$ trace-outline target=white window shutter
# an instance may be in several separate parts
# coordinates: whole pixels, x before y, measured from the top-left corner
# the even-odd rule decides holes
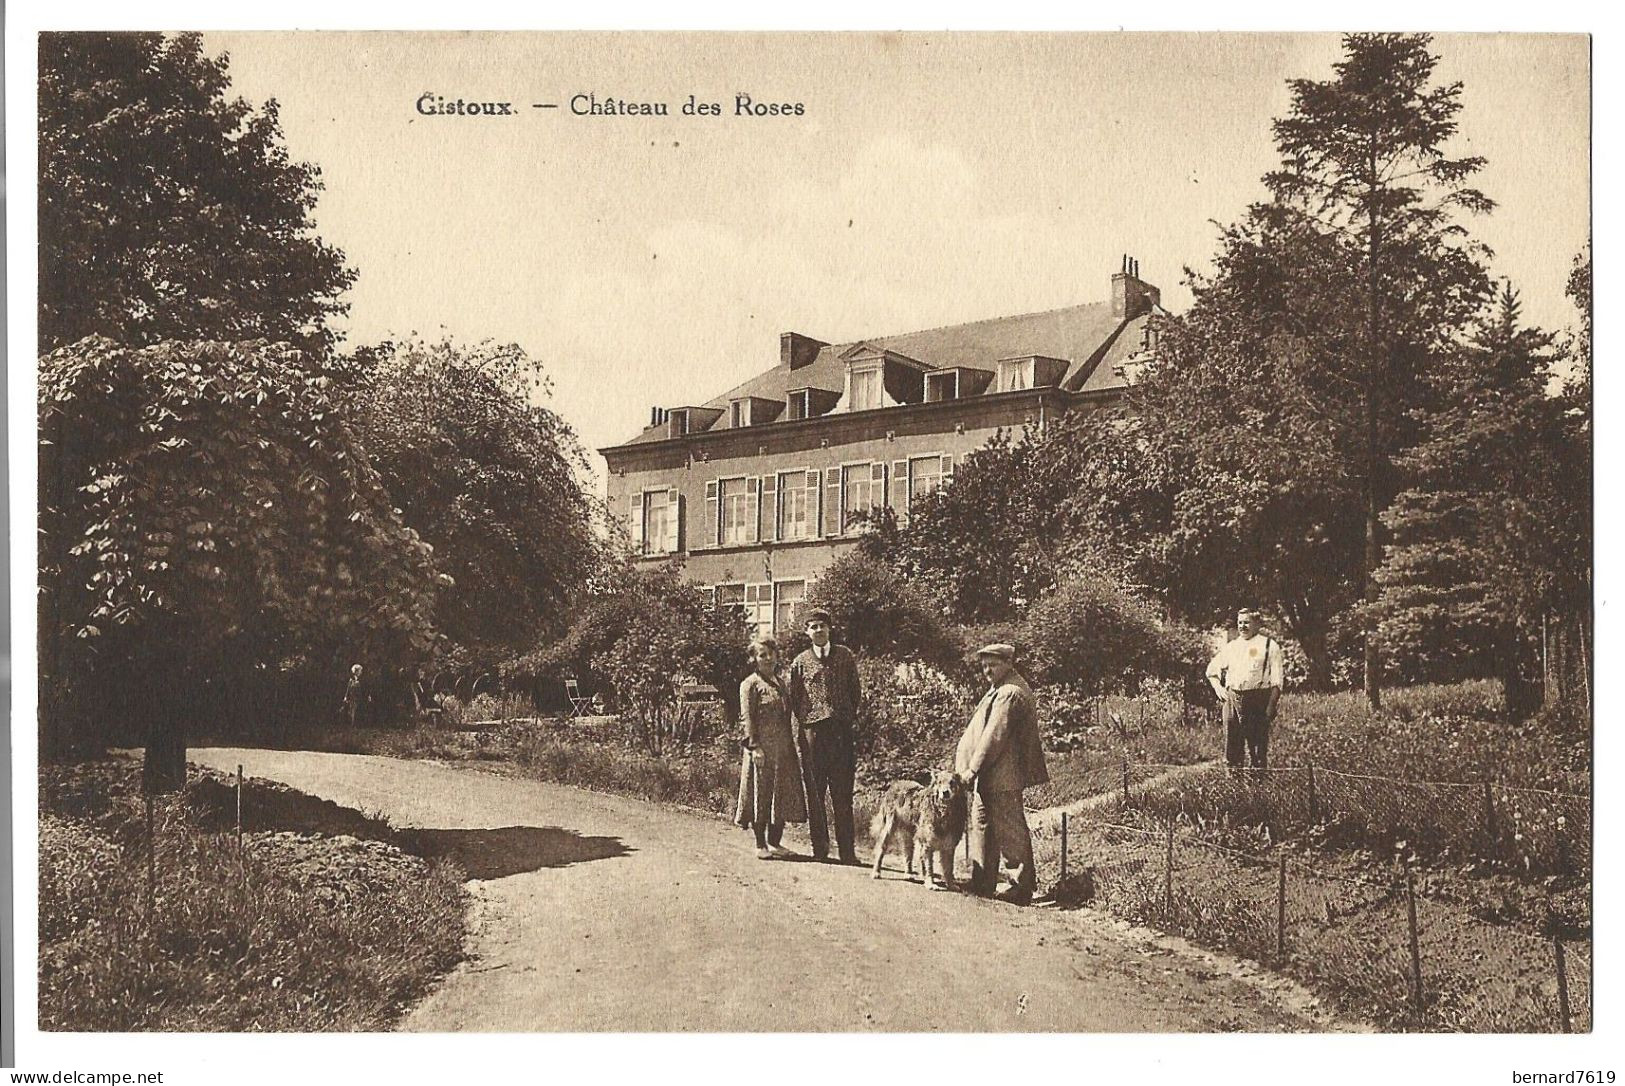
[[[841,535],[843,518],[841,487],[842,470],[838,467],[825,468],[824,474],[825,486],[824,516],[823,531],[826,537]]]
[[[746,484],[748,495],[747,526],[749,542],[754,543],[760,541],[761,481],[760,477],[751,477],[746,479]]]
[[[764,541],[771,542],[777,538],[779,519],[779,500],[776,473],[762,476],[761,484],[762,488],[762,531],[761,536]]]
[[[665,553],[676,553],[680,550],[682,510],[682,497],[678,488],[669,488],[667,492],[668,510],[665,537],[663,541],[663,549]]]
[[[705,497],[705,525],[701,541],[703,546],[716,546],[719,538],[720,517],[719,484],[716,480],[706,482]]]
[[[630,495],[629,524],[629,529],[631,540],[636,551],[641,552],[644,546],[643,496],[641,492]]]
[[[890,486],[890,505],[896,517],[900,520],[907,516],[910,492],[909,460],[897,460],[892,463]]]

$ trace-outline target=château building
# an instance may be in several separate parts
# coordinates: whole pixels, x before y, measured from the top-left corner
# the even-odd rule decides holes
[[[740,606],[757,629],[790,629],[811,581],[835,558],[856,545],[863,513],[885,506],[905,523],[911,503],[949,481],[963,458],[999,432],[1044,427],[1066,412],[1109,405],[1120,396],[1134,367],[1154,347],[1161,292],[1139,278],[1137,262],[1125,256],[1121,271],[1111,276],[1108,301],[832,345],[796,331],[781,334],[778,363],[737,387],[704,402],[654,407],[647,427],[627,442],[600,450],[607,463],[610,508],[623,511],[640,562],[683,561],[684,577],[705,586],[718,602]]]

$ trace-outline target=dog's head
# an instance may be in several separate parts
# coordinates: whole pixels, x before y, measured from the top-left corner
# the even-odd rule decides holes
[[[942,807],[951,807],[961,801],[965,794],[965,785],[954,772],[943,770],[933,771],[928,788],[934,801]]]

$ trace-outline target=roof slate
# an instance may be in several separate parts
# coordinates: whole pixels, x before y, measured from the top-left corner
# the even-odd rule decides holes
[[[1002,317],[898,335],[875,337],[824,346],[812,362],[795,370],[782,362],[702,405],[724,410],[710,427],[690,433],[729,430],[732,418],[726,409],[731,401],[749,396],[783,400],[791,389],[813,387],[843,393],[846,365],[841,356],[860,344],[900,354],[937,369],[961,366],[995,371],[998,359],[1040,355],[1069,361],[1059,386],[1070,391],[1095,391],[1124,385],[1115,367],[1140,348],[1144,315],[1127,322],[1112,316],[1110,302],[1099,302],[1029,314]],[[666,440],[668,429],[663,423],[644,430],[626,444],[636,444]]]

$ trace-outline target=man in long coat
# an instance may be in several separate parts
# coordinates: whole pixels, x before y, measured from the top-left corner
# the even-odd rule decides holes
[[[973,789],[968,831],[972,890],[984,896],[994,895],[1001,859],[1010,870],[1011,888],[1003,897],[1018,904],[1029,904],[1037,888],[1031,838],[1023,803],[1023,789],[1049,780],[1037,724],[1036,703],[1032,690],[1014,667],[1015,647],[1003,643],[984,646],[977,655],[990,688],[974,712],[955,752],[955,772]]]
[[[841,863],[856,864],[853,800],[856,760],[856,718],[862,693],[855,655],[845,647],[831,643],[831,614],[821,608],[808,613],[805,628],[813,644],[797,656],[789,670],[789,704],[805,738],[801,764],[805,782],[811,843],[816,859],[828,859],[830,844],[824,797],[828,793],[838,855]]]

